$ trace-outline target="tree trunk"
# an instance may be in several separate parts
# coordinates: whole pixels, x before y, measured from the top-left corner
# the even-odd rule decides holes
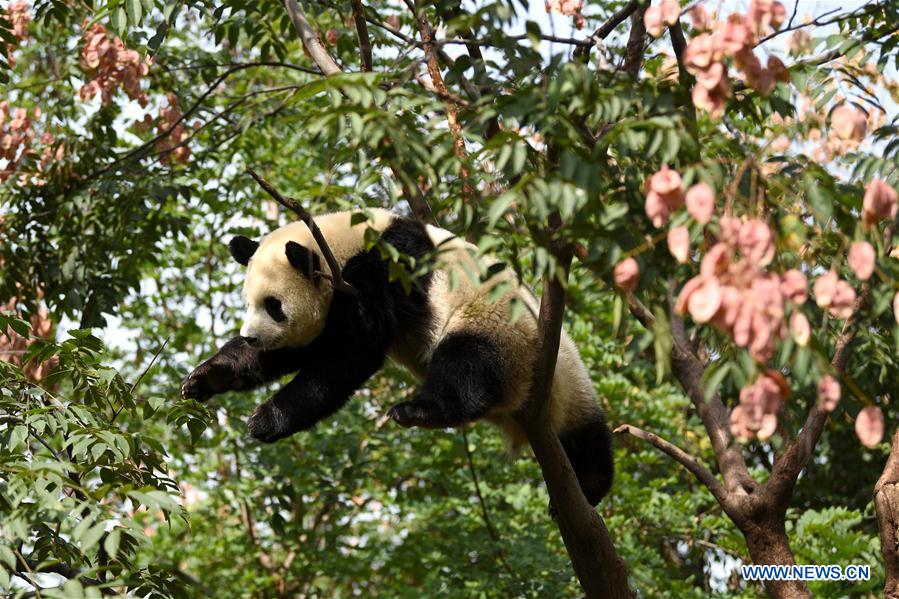
[[[538,318],[538,346],[527,406],[520,419],[543,474],[552,505],[557,512],[557,522],[576,575],[588,599],[629,599],[634,596],[629,587],[627,568],[616,552],[608,531],[596,510],[588,503],[581,490],[576,475],[556,434],[550,427],[546,407],[551,389],[559,347],[565,302],[565,289],[562,281],[549,272],[544,277],[544,285]],[[567,280],[573,249],[569,246],[559,247],[553,242],[553,253],[557,258]],[[562,225],[557,212],[550,219],[553,233]]]
[[[573,568],[587,599],[633,599],[634,595],[629,586],[627,566],[615,550],[609,532],[599,514],[585,499],[578,485],[576,476],[556,435],[545,422],[524,422],[529,440],[544,477],[551,503],[556,511],[558,525]]]
[[[795,562],[785,530],[783,517],[776,517],[761,523],[748,524],[743,531],[751,558],[753,563],[759,565],[782,565],[793,566]],[[803,599],[813,597],[804,581],[792,580],[766,580],[764,584],[769,595],[777,599]]]
[[[899,599],[899,430],[893,435],[891,450],[887,463],[880,478],[875,486],[874,495],[875,509],[881,543],[881,550],[884,561],[885,577],[884,598],[889,599]]]

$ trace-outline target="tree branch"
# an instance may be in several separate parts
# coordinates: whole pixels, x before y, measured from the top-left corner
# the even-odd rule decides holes
[[[819,409],[816,402],[810,409],[804,426],[784,451],[781,457],[774,465],[771,476],[765,486],[774,501],[787,504],[800,473],[807,464],[821,435],[829,413]],[[835,351],[830,366],[839,374],[845,371],[849,356],[848,347],[855,338],[857,322],[860,310],[869,301],[872,291],[870,285],[865,284],[855,302],[851,316],[845,321],[835,345]],[[884,247],[890,247],[898,223],[894,220],[885,226],[883,236]]]
[[[705,367],[694,354],[686,337],[683,320],[680,316],[671,311],[670,321],[673,345],[671,357],[672,361],[672,373],[691,400],[704,425],[715,452],[719,470],[722,474],[727,490],[736,493],[735,497],[745,495],[759,486],[750,475],[740,448],[732,443],[728,427],[729,419],[727,410],[717,393],[706,402],[702,381]],[[646,329],[651,329],[656,321],[651,311],[633,293],[628,293],[625,298],[630,312]]]
[[[758,487],[757,483],[750,475],[740,448],[733,443],[729,431],[729,418],[728,411],[717,393],[706,401],[702,380],[705,368],[693,351],[686,335],[683,318],[670,309],[670,319],[673,344],[672,355],[672,372],[690,398],[703,422],[715,453],[719,469],[722,474],[727,489],[738,496],[744,496]],[[673,304],[673,297],[669,297],[669,303]]]
[[[591,50],[596,43],[604,39],[610,35],[612,31],[638,9],[641,4],[640,0],[631,0],[616,13],[605,23],[597,29],[594,32],[587,40],[584,40],[585,44],[578,46],[573,53],[573,57],[585,60],[588,58]]]
[[[628,434],[648,442],[682,465],[695,476],[695,478],[709,489],[720,505],[724,506],[727,502],[727,491],[722,484],[709,469],[696,458],[668,441],[652,433],[625,423],[612,431],[617,434]]]
[[[468,47],[472,46],[476,48],[480,46],[497,47],[505,47],[505,45],[497,43],[493,38],[477,38],[461,33],[459,38],[445,38],[435,41],[435,45],[439,48],[449,45],[464,45]],[[546,41],[588,48],[596,44],[592,38],[582,39],[558,36],[544,33],[536,34],[542,41]],[[386,31],[395,37],[405,42],[411,46],[423,47],[423,43],[416,40],[385,23],[369,17],[365,17],[367,22]],[[521,41],[533,38],[529,32],[524,34],[510,35],[504,36],[504,41]]]
[[[880,540],[886,578],[884,589],[884,598],[889,599],[899,599],[899,430],[893,435],[890,453],[882,474],[874,488],[874,498],[876,518],[878,523]]]
[[[303,10],[295,0],[284,0],[285,7],[292,23],[300,36],[304,46],[316,64],[326,76],[331,76],[342,72],[342,70],[328,53],[317,34],[309,23]]]
[[[655,317],[647,307],[632,293],[628,292],[625,297],[626,302],[631,312],[646,329],[651,329],[656,320]]]
[[[483,85],[487,82],[488,78],[484,62],[484,57],[472,31],[467,28],[460,32],[462,39],[466,41],[465,45],[475,73],[476,80],[479,84]],[[463,14],[460,9],[461,2],[457,5],[446,8],[443,16],[445,22],[459,17]],[[481,90],[478,90],[479,95]]]
[[[626,56],[624,65],[624,69],[633,79],[637,79],[641,68],[644,49],[644,42],[646,34],[646,30],[644,22],[645,6],[639,6],[631,17],[632,22],[631,29],[626,47]]]
[[[864,13],[868,7],[864,6],[858,11],[854,11],[850,13],[839,15],[831,19],[821,20],[840,11],[840,7],[823,12],[810,21],[801,23],[794,26],[792,23],[796,14],[797,4],[794,8],[793,15],[788,23],[787,27],[779,29],[759,39],[755,46],[760,45],[776,37],[795,30],[811,26],[824,26],[852,18]]]
[[[110,589],[103,586],[103,582],[97,579],[86,576],[83,572],[63,562],[40,562],[36,560],[24,557],[18,550],[14,550],[17,558],[16,572],[26,572],[32,576],[43,573],[52,573],[71,580],[78,579],[84,586],[98,587],[101,594],[106,595],[114,595],[115,593]],[[40,588],[32,579],[31,584],[36,588]]]
[[[302,40],[305,47],[324,74],[328,76],[342,72],[340,68],[328,53],[306,19],[305,14],[295,0],[284,0],[290,17]],[[396,165],[390,164],[393,173],[400,179],[408,200],[417,218],[421,220],[423,216],[430,213],[430,209],[424,199],[423,194],[416,184],[406,178]],[[364,5],[362,18],[366,21],[384,28],[394,34],[414,43],[414,41],[395,29],[364,16]],[[337,274],[340,282],[351,289],[342,279],[337,269]],[[251,171],[254,177],[262,184],[260,179]],[[297,211],[288,205],[283,204],[292,210]],[[302,207],[296,204],[301,210]]]
[[[818,67],[835,60],[847,54],[850,50],[858,47],[868,42],[873,42],[890,35],[899,32],[899,25],[881,31],[875,32],[869,29],[854,45],[842,46],[825,52],[818,56],[797,61],[788,67],[792,70],[801,67]],[[744,80],[734,80],[731,86],[733,92],[745,91],[748,87]]]
[[[427,67],[432,82],[436,90],[441,97],[446,97],[450,96],[439,68],[434,44],[433,33],[424,11],[418,9],[415,3],[409,0],[407,4],[418,24],[421,38],[424,45],[424,51],[427,57]],[[445,102],[448,124],[453,140],[454,151],[460,162],[460,174],[462,181],[463,196],[469,203],[473,202],[475,194],[470,182],[469,170],[466,164],[468,157],[458,117],[458,107],[452,102]]]
[[[686,69],[683,57],[686,49],[686,42],[682,27],[679,19],[674,24],[668,27],[670,38],[677,62],[678,66],[678,76],[679,82],[685,90],[690,90],[692,86],[692,78]]]
[[[83,178],[84,181],[89,181],[106,173],[117,165],[130,159],[140,154],[171,134],[175,128],[195,113],[206,98],[210,96],[229,76],[239,71],[263,65],[267,63],[241,63],[230,68],[216,79],[181,116],[164,130],[146,142],[122,155],[103,167],[92,172]]]
[[[361,0],[352,0],[354,21],[360,48],[361,70],[364,72],[371,72],[373,65],[371,40],[369,35],[365,16],[364,7]]]
[[[332,285],[334,289],[351,295],[357,295],[358,291],[342,278],[342,270],[321,231],[310,213],[303,208],[295,199],[282,196],[277,190],[261,177],[251,168],[247,167],[247,171],[266,192],[281,205],[297,214],[302,221],[306,224],[321,251],[330,271]]]

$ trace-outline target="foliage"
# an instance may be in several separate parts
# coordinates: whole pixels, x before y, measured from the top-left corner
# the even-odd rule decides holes
[[[53,372],[38,383],[27,381],[19,367],[0,361],[0,399],[3,411],[2,482],[3,542],[1,546],[0,584],[10,589],[12,576],[43,583],[46,571],[68,579],[59,596],[81,596],[85,585],[102,589],[126,585],[138,596],[186,596],[189,580],[169,561],[148,562],[144,553],[149,542],[145,528],[177,518],[186,521],[187,515],[178,503],[178,485],[166,474],[165,453],[158,439],[115,426],[117,421],[138,429],[143,419],[153,418],[164,404],[163,398],[136,399],[131,386],[112,368],[103,364],[108,358],[100,341],[88,331],[72,330],[70,338],[59,343],[36,341],[29,346],[26,361],[58,360]],[[27,335],[28,322],[1,316],[0,328]]]

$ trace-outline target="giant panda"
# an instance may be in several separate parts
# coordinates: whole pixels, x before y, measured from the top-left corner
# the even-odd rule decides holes
[[[388,356],[411,371],[422,383],[413,398],[393,406],[388,413],[399,425],[436,428],[457,427],[483,418],[502,428],[513,451],[527,442],[517,417],[526,403],[536,354],[538,302],[512,271],[499,266],[485,283],[479,278],[474,246],[446,231],[381,209],[369,209],[365,220],[347,211],[320,215],[314,218],[341,269],[342,277],[356,293],[339,292],[329,282],[331,273],[306,223],[298,221],[274,230],[258,242],[239,235],[228,243],[233,259],[247,268],[243,292],[246,315],[240,333],[186,377],[181,395],[203,401],[218,393],[251,389],[290,373],[297,374],[271,398],[256,408],[247,425],[251,436],[267,444],[312,427],[337,411],[381,367]],[[610,489],[613,473],[611,436],[584,365],[572,340],[563,330],[547,413],[576,473],[585,496],[594,507]],[[408,289],[390,277],[384,244],[430,268]],[[516,321],[510,317],[510,305],[514,297],[530,308]],[[366,243],[366,236],[378,235],[378,244]]]

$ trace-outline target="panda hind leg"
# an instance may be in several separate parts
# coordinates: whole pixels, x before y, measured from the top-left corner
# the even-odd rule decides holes
[[[582,491],[590,504],[596,506],[609,491],[613,481],[614,467],[612,448],[612,436],[602,411],[597,408],[596,412],[586,419],[578,426],[559,435],[560,441],[575,472]]]
[[[424,381],[418,393],[409,401],[398,404],[390,410],[389,415],[402,426],[413,426],[429,428],[453,427],[480,419],[494,406],[502,400],[502,384],[503,360],[498,345],[486,336],[456,331],[443,339],[435,350],[427,369]]]

